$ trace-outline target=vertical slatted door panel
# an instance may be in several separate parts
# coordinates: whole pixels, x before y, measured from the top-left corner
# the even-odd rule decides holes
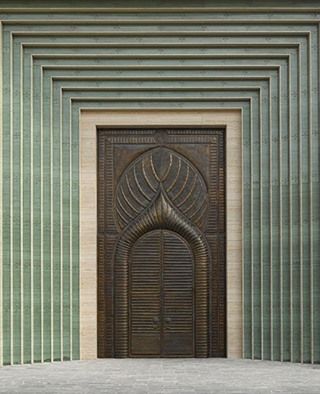
[[[219,284],[219,254],[215,252],[218,250],[219,240],[217,236],[219,207],[218,201],[219,181],[218,158],[217,140],[215,139],[210,145],[210,171],[209,194],[210,200],[208,220],[207,235],[208,242],[212,251],[213,251],[211,258],[211,295],[210,299],[211,303],[211,309],[210,313],[211,319],[211,324],[210,328],[211,332],[211,355],[216,356],[218,345],[219,347],[219,317],[217,313],[219,306],[218,288]]]
[[[137,241],[132,250],[130,261],[130,276],[129,280],[130,292],[130,306],[129,310],[130,318],[130,345],[130,356],[160,356],[160,322],[161,304],[160,300],[161,286],[161,231],[157,230],[146,234]]]
[[[226,277],[226,221],[225,182],[225,134],[221,131],[218,135],[218,148],[219,152],[218,157],[219,157],[218,164],[218,235],[218,248],[216,253],[218,257],[219,272],[218,277],[218,317],[219,315],[218,324],[218,330],[219,340],[217,345],[216,354],[217,357],[226,357]]]
[[[98,271],[97,285],[98,297],[98,341],[99,345],[98,350],[98,357],[106,357],[106,348],[105,350],[106,343],[104,339],[106,334],[105,332],[106,328],[106,317],[105,292],[105,281],[106,277],[105,270],[105,239],[104,235],[105,217],[105,206],[104,202],[105,198],[105,184],[104,180],[105,178],[105,137],[99,133],[98,152],[98,216],[97,220],[98,224],[98,241],[97,239]]]
[[[98,240],[97,244],[98,262],[98,317],[98,357],[114,357],[113,342],[113,256],[113,252],[116,240],[116,235],[113,231],[110,211],[112,211],[112,204],[105,204],[105,201],[112,201],[110,194],[112,195],[112,178],[110,181],[110,151],[111,147],[106,138],[103,134],[99,134],[98,151]]]
[[[104,293],[105,293],[105,279],[106,277],[104,268],[105,256],[105,247],[104,236],[98,235],[97,246],[97,252],[99,264],[98,265],[98,276],[97,280],[98,288],[98,315],[97,313],[98,321],[97,320],[98,328],[98,337],[97,339],[99,344],[98,349],[98,357],[102,358],[107,357],[106,348],[107,344],[105,340],[106,334],[106,309]]]
[[[194,316],[193,309],[194,304],[193,283],[193,258],[190,249],[182,238],[176,234],[168,231],[163,231],[163,356],[194,356],[194,325],[193,320]]]
[[[225,153],[224,131],[217,131],[215,137],[210,144],[210,173],[209,190],[210,202],[208,220],[208,225],[206,235],[211,251],[211,310],[211,351],[210,355],[213,357],[226,357],[226,281],[225,230],[225,161],[224,157]]]

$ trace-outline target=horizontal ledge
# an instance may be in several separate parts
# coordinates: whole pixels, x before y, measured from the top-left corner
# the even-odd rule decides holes
[[[88,112],[96,111],[101,112],[105,112],[109,115],[114,111],[132,114],[132,111],[136,111],[139,116],[140,112],[184,112],[190,112],[190,108],[183,108],[179,109],[168,107],[170,108],[139,108],[133,109],[131,108],[127,109],[121,108],[117,109],[113,108],[99,108],[96,110],[91,108],[85,109],[80,109],[81,112],[89,111]],[[199,112],[202,115],[203,112],[213,111],[218,112],[232,111],[231,112],[237,111],[241,112],[242,108],[241,107],[237,108],[232,107],[228,108],[214,107],[216,108],[196,108],[192,109],[193,114],[198,115]],[[186,125],[182,123],[182,124],[177,126],[175,125],[167,125],[163,127],[186,127]],[[198,125],[191,125],[197,127],[212,127],[209,125],[203,125],[202,123]],[[225,127],[227,124],[215,124],[214,127]],[[121,125],[116,124],[109,127],[121,128]],[[110,126],[102,125],[98,125],[97,123],[97,127],[107,128]],[[141,128],[141,124],[133,127]],[[157,124],[152,124],[151,123],[152,127],[156,127]],[[241,120],[237,118],[236,121]],[[126,128],[128,126],[122,126]],[[233,123],[235,120],[233,118]]]
[[[175,59],[179,60],[182,59],[192,59],[196,60],[209,59],[220,59],[230,58],[241,59],[245,58],[262,59],[266,58],[279,59],[286,59],[290,57],[290,54],[270,54],[266,53],[250,54],[245,53],[241,54],[205,54],[191,55],[181,53],[183,54],[176,54],[172,55],[168,54],[158,54],[160,55],[152,54],[149,55],[145,54],[132,55],[106,54],[98,54],[99,59],[132,60],[141,59],[152,60]],[[53,59],[51,58],[58,59],[97,59],[97,54],[49,54],[51,53],[45,54],[33,53],[29,55],[36,59],[46,59],[44,58]]]
[[[209,70],[224,69],[237,70],[246,69],[250,70],[255,69],[263,70],[268,69],[266,70],[272,69],[276,70],[280,68],[280,65],[233,65],[225,65],[215,65],[183,66],[160,66],[156,65],[140,66],[122,66],[88,65],[77,65],[77,70],[82,69],[90,69],[113,70],[117,71],[120,70],[135,70],[133,71],[142,70],[179,70],[177,71],[186,70]],[[47,69],[58,69],[60,70],[74,68],[75,65],[43,65],[42,68]]]
[[[152,48],[150,49],[159,48],[199,48],[199,43],[173,43],[171,42],[163,43],[98,43],[45,43],[47,44],[37,42],[31,43],[22,43],[23,46],[36,47],[63,47],[67,48],[72,47],[84,47],[119,48]],[[276,43],[231,43],[233,44],[227,43],[201,43],[201,48],[216,48],[220,47],[237,48],[268,48],[272,47],[285,48],[296,48],[300,44]]]
[[[145,107],[143,108],[138,106],[136,107],[133,106],[128,108],[120,107],[110,107],[106,108],[96,107],[81,107],[77,109],[81,112],[88,111],[102,112],[100,111],[118,111],[116,112],[123,111],[156,111],[154,110],[161,111],[191,111],[189,110],[198,111],[223,111],[227,110],[231,111],[236,110],[243,111],[243,106],[217,107],[204,107],[196,108],[198,107],[178,108],[173,108],[172,106],[168,107],[162,106],[164,107]],[[101,125],[97,124],[97,127],[104,127],[105,125]]]
[[[151,98],[147,96],[145,97],[141,97],[121,98],[117,97],[103,98],[84,98],[70,97],[71,100],[84,101],[118,101],[116,102],[136,101],[178,101],[182,102],[189,101],[199,101],[203,102],[218,101],[248,101],[251,99],[249,98],[234,97],[226,98],[222,97],[218,98],[200,98],[196,97],[192,98],[179,97],[173,98],[165,98],[161,97],[157,98]]]
[[[87,80],[91,81],[94,80],[101,81],[99,80],[110,81],[154,81],[178,81],[176,82],[183,81],[204,81],[231,80],[229,81],[242,79],[249,80],[262,80],[264,81],[270,78],[266,76],[261,77],[247,76],[245,75],[240,77],[238,76],[233,77],[233,76],[226,77],[222,76],[218,77],[180,77],[178,78],[173,76],[171,77],[163,76],[165,77],[139,77],[135,76],[129,77],[111,77],[89,76],[58,76],[60,77],[54,76],[52,78],[53,81],[58,80],[64,81],[65,80]]]
[[[200,32],[196,30],[194,31],[172,31],[168,32],[164,31],[152,31],[154,30],[146,31],[131,31],[118,31],[114,32],[98,31],[77,32],[73,31],[37,31],[33,32],[25,31],[10,32],[14,36],[52,36],[99,36],[97,37],[106,36],[129,36],[145,37],[154,36],[173,36],[182,37],[197,36],[202,37],[209,36],[224,36],[222,37],[234,36],[238,37],[243,36],[245,37],[253,35],[258,37],[263,36],[270,37],[287,36],[292,37],[309,35],[309,31],[304,32],[290,31],[282,31],[278,32],[268,31],[260,31],[262,30],[254,31],[220,31],[216,32],[212,31]]]
[[[225,131],[226,127],[231,124],[235,123],[239,124],[240,120],[237,113],[236,116],[238,117],[231,122],[227,122],[224,124],[216,124],[212,125],[203,123],[187,125],[186,122],[170,124],[166,124],[158,122],[156,123],[148,123],[148,129],[152,129],[156,130],[161,129],[168,129],[172,130],[177,129],[187,129],[189,128],[205,130],[212,130]],[[132,119],[130,119],[128,124],[128,121],[122,120],[120,124],[116,123],[100,126],[96,122],[95,125],[97,129],[106,130],[126,130],[130,125],[130,129],[136,129],[143,130],[147,127],[143,124],[138,124],[132,123]],[[107,234],[111,236],[117,236],[117,232],[113,230],[104,231],[99,229],[98,235],[102,235]],[[139,113],[133,114],[131,110],[123,110],[124,115],[139,116]],[[220,112],[235,112],[232,110],[217,109],[212,111],[213,113]],[[159,110],[146,110],[142,109],[141,112],[168,112],[166,109],[165,111]],[[96,136],[90,138],[90,142],[95,146]],[[193,111],[196,114],[190,116],[194,118],[198,115],[202,115],[201,113],[199,114],[196,112],[202,112],[199,110]],[[112,112],[114,109],[108,110],[103,109],[103,111],[110,115],[108,112]],[[181,113],[183,111],[177,110],[173,111]],[[81,137],[85,140],[89,137]],[[203,111],[207,113],[209,111],[205,110]],[[90,116],[90,114],[86,114],[86,116]],[[234,110],[237,112],[239,110]],[[91,120],[89,117],[89,121]]]
[[[245,90],[256,91],[260,91],[262,87],[256,86],[245,86],[243,87],[225,87],[209,88],[205,87],[183,88],[173,88],[169,87],[165,88],[159,87],[134,88],[107,88],[91,87],[93,88],[87,87],[61,87],[62,91],[101,91],[112,92],[123,91],[127,92],[156,91],[161,91],[165,92],[168,91],[172,92],[176,91],[178,92],[182,91],[187,92],[189,91],[194,92],[201,92],[203,91],[208,92],[213,91],[211,92],[220,91],[241,91]]]
[[[220,19],[195,19],[197,18],[189,19],[186,18],[182,19],[117,19],[102,19],[98,20],[92,19],[56,19],[52,18],[49,20],[28,19],[10,20],[3,20],[3,25],[63,25],[67,24],[78,25],[87,24],[98,25],[102,24],[109,25],[118,25],[122,24],[133,25],[152,25],[156,24],[163,25],[195,25],[202,24],[223,25],[246,24],[250,25],[259,24],[271,24],[278,25],[293,24],[302,25],[307,24],[316,25],[320,22],[314,19],[253,19],[228,19],[224,18]]]
[[[106,14],[115,13],[135,13],[137,12],[145,14],[152,13],[162,13],[166,12],[175,13],[179,13],[183,12],[190,13],[196,12],[205,14],[209,12],[234,12],[242,14],[247,12],[252,13],[259,13],[266,12],[266,14],[287,12],[294,13],[308,12],[312,13],[320,11],[320,7],[308,6],[296,6],[286,7],[280,6],[279,1],[277,6],[265,6],[255,7],[251,6],[241,7],[235,7],[231,5],[222,7],[218,6],[214,7],[210,6],[206,7],[179,7],[175,6],[169,7],[150,7],[150,1],[147,7],[99,7],[95,6],[87,7],[72,7],[68,6],[62,7],[12,7],[2,8],[2,12],[13,12],[36,13],[40,13],[47,12],[45,13],[59,12],[86,13],[105,12]]]

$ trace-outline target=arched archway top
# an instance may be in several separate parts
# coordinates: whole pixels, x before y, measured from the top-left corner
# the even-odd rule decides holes
[[[195,262],[196,288],[196,336],[195,340],[197,356],[207,356],[209,348],[208,343],[208,281],[209,251],[207,243],[200,230],[195,226],[180,212],[171,204],[161,184],[155,198],[150,205],[138,218],[128,225],[120,236],[115,249],[115,343],[115,355],[118,357],[127,357],[129,336],[128,329],[128,270],[130,252],[133,246],[138,239],[148,232],[157,229],[164,229],[173,231],[183,237],[188,243],[193,254]]]

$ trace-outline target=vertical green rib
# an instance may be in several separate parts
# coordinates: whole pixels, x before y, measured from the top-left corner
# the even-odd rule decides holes
[[[243,137],[242,136],[243,158],[242,162],[243,164],[243,198],[242,202],[243,222],[243,298],[243,358],[251,358],[252,352],[252,327],[251,312],[252,308],[251,301],[251,264],[252,260],[251,249],[251,171],[251,112],[248,104],[248,108],[244,107],[242,113]]]
[[[252,282],[253,292],[253,352],[252,357],[255,359],[261,359],[261,284],[261,245],[260,236],[261,232],[260,227],[260,184],[261,180],[260,173],[260,126],[261,128],[260,113],[261,110],[256,102],[252,102],[253,129],[252,142],[252,193],[252,220],[253,224],[252,243],[253,283]]]
[[[43,268],[44,266],[43,279],[44,302],[43,309],[43,330],[44,334],[43,341],[43,355],[44,361],[51,361],[51,323],[51,291],[52,293],[51,284],[51,209],[51,141],[50,118],[51,114],[50,109],[50,80],[43,78],[43,106],[42,110],[43,124],[43,157],[45,158],[43,162],[43,172],[42,176],[43,182]]]
[[[11,260],[10,249],[11,237],[10,230],[11,226],[10,221],[10,196],[11,192],[10,185],[10,153],[11,149],[10,134],[10,119],[11,113],[10,108],[10,79],[6,76],[10,75],[10,42],[8,32],[3,31],[3,73],[5,77],[3,79],[3,88],[2,92],[3,98],[3,141],[2,139],[3,148],[2,155],[3,169],[2,177],[3,187],[2,205],[3,203],[2,222],[3,230],[2,234],[3,238],[2,242],[3,248],[2,252],[3,254],[3,288],[2,286],[3,294],[2,293],[3,301],[3,365],[11,364],[11,328],[10,315],[11,311],[10,304],[11,303],[10,296],[10,264]]]
[[[71,132],[72,144],[71,148],[72,156],[72,221],[72,279],[72,331],[72,359],[76,360],[80,358],[80,323],[79,319],[80,313],[80,304],[79,283],[80,277],[79,273],[80,263],[80,243],[79,236],[80,232],[79,213],[80,204],[79,197],[80,172],[79,165],[79,120],[80,112],[72,110],[72,127]]]
[[[262,289],[261,293],[262,301],[262,346],[261,359],[270,360],[271,356],[271,343],[270,320],[271,311],[270,288],[270,193],[270,160],[269,156],[270,152],[270,140],[272,133],[270,127],[270,118],[269,95],[271,94],[270,87],[262,91],[260,107],[264,109],[262,112],[262,127],[261,131],[262,138],[260,142],[261,155],[260,159],[261,177],[261,187],[260,191],[261,195],[261,236],[262,242],[261,247],[262,279]]]
[[[290,285],[290,289],[291,309],[290,313],[291,323],[291,361],[298,362],[300,361],[301,338],[300,333],[300,207],[299,184],[299,123],[298,93],[298,79],[297,68],[298,66],[296,57],[292,57],[291,60],[291,105],[291,124],[290,147],[289,156],[290,188],[291,192],[290,201],[290,230],[291,238]]]
[[[299,69],[300,85],[301,128],[300,141],[300,172],[301,218],[301,263],[302,267],[300,281],[303,288],[300,288],[302,297],[301,304],[302,311],[301,311],[302,343],[302,347],[301,362],[311,362],[311,307],[310,302],[311,284],[310,277],[311,273],[310,256],[310,204],[309,181],[310,177],[309,166],[309,140],[308,136],[309,130],[309,117],[308,115],[310,102],[309,94],[312,92],[307,92],[303,87],[308,85],[308,73],[303,73]],[[305,51],[301,55],[301,67],[308,70],[308,57]]]
[[[69,126],[70,107],[67,99],[62,99],[62,114],[61,112],[62,120],[62,148],[63,146],[62,155],[63,177],[63,190],[62,194],[63,202],[63,360],[70,360],[71,355],[70,350],[70,230],[71,232],[70,223],[70,189],[71,185],[70,172],[70,146],[71,130]]]
[[[320,78],[319,74],[320,52],[319,48],[320,34],[318,24],[318,36],[313,43],[313,49],[317,48],[317,56],[313,56],[313,63],[311,64],[310,77],[309,77],[312,102],[312,127],[309,139],[310,143],[311,169],[310,183],[309,187],[311,191],[311,197],[310,201],[312,209],[310,217],[311,221],[312,243],[311,247],[312,275],[312,282],[313,292],[312,296],[313,306],[312,316],[313,320],[313,361],[320,364],[320,282],[319,284],[320,271],[320,188],[319,165],[320,167],[319,154],[319,88],[320,90],[319,82]]]
[[[270,110],[271,114],[271,128],[272,132],[270,138],[270,149],[271,151],[270,158],[271,193],[271,203],[270,212],[272,225],[271,226],[271,262],[272,266],[271,279],[272,283],[271,292],[272,299],[271,312],[272,321],[271,322],[271,335],[272,339],[271,358],[273,360],[280,360],[281,333],[280,316],[280,288],[281,284],[280,279],[280,183],[279,174],[280,168],[279,163],[280,159],[279,150],[280,126],[279,108],[280,102],[280,90],[279,78],[281,78],[281,71],[279,71],[278,78],[271,80],[271,91],[278,92],[277,95],[271,95],[271,106]]]
[[[31,224],[31,143],[30,126],[31,122],[30,117],[30,89],[31,58],[24,57],[23,89],[23,136],[24,140],[23,161],[23,170],[24,174],[23,185],[23,197],[24,237],[23,241],[24,259],[24,276],[23,280],[24,296],[24,350],[24,363],[30,363],[32,358],[31,339],[31,285],[31,234],[30,230]]]
[[[283,100],[282,111],[282,128],[281,145],[282,149],[280,153],[281,155],[281,173],[282,183],[281,187],[282,199],[282,254],[281,262],[282,278],[281,290],[282,294],[282,361],[290,361],[290,291],[290,264],[289,227],[290,223],[289,222],[289,175],[288,171],[289,169],[288,138],[289,138],[288,127],[289,111],[286,97],[288,97],[289,89],[286,79],[282,81],[282,89],[285,99]],[[289,71],[288,66],[286,68],[287,74]]]
[[[60,240],[60,191],[61,193],[60,184],[60,154],[61,156],[60,147],[60,118],[54,116],[53,121],[53,156],[52,160],[53,170],[53,188],[54,192],[53,209],[53,286],[53,336],[54,334],[53,343],[54,343],[53,356],[54,360],[61,360],[61,318],[60,295],[61,291],[60,276],[61,266],[60,249],[61,245]],[[59,113],[59,106],[56,105],[59,99],[59,92],[55,89],[53,92],[53,101],[52,106],[54,113]]]
[[[21,275],[21,265],[23,256],[21,256],[21,241],[20,218],[21,214],[20,185],[20,172],[21,168],[20,153],[20,120],[20,79],[16,78],[13,78],[13,107],[18,109],[15,116],[12,117],[13,146],[12,175],[12,216],[13,236],[12,243],[13,253],[12,257],[13,271],[13,278],[12,282],[13,288],[13,307],[12,330],[13,350],[12,354],[13,358],[12,362],[18,364],[22,362],[21,357],[21,294],[22,290]],[[12,57],[13,61],[12,68],[13,76],[19,75],[20,69],[20,55],[19,48],[16,44],[12,49],[13,53]]]
[[[33,260],[32,262],[33,266],[33,328],[34,348],[33,350],[35,362],[42,362],[42,340],[41,336],[42,332],[42,324],[41,315],[43,294],[41,294],[42,286],[41,251],[42,247],[41,242],[41,203],[41,163],[42,159],[41,144],[41,139],[40,118],[41,108],[40,104],[41,100],[41,84],[36,78],[37,66],[33,66],[33,71],[33,118],[33,155],[32,159],[33,175],[33,203]]]

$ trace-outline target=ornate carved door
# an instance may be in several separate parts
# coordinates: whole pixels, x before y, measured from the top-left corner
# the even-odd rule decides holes
[[[98,154],[98,357],[187,357],[225,356],[225,283],[224,134],[223,130],[157,129],[149,130],[141,129],[129,130],[99,130]]]

